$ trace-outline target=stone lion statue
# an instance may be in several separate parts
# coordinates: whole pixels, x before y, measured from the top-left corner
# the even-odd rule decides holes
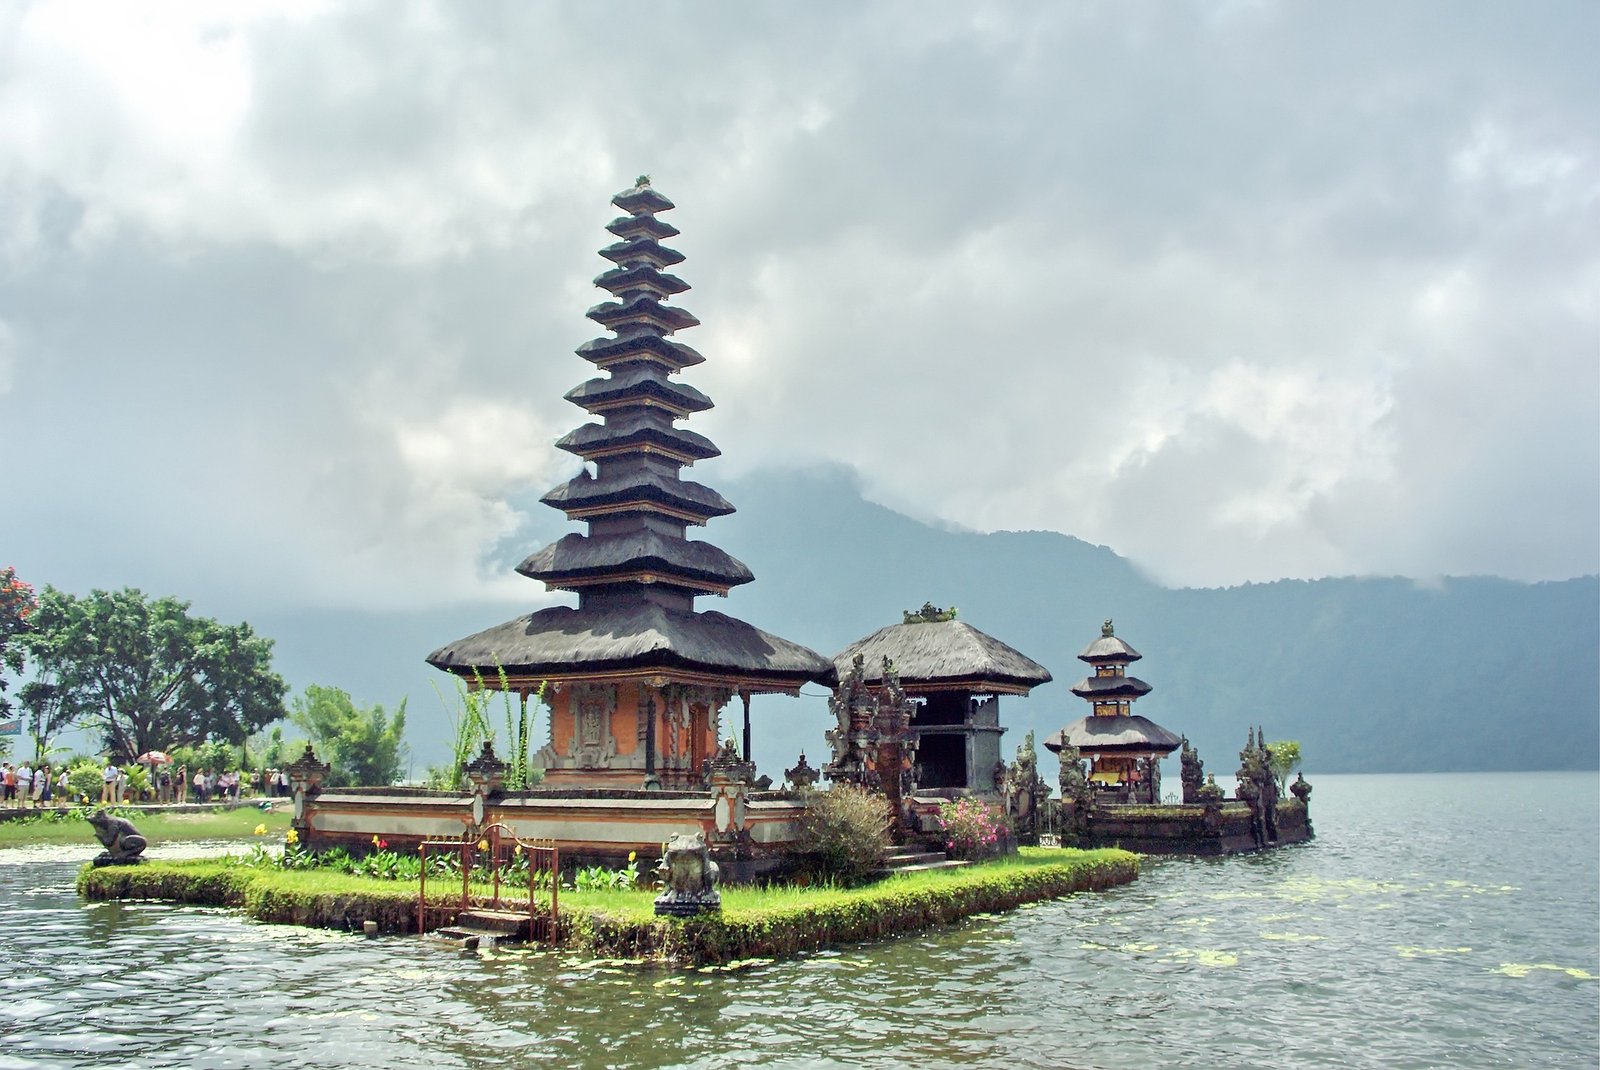
[[[149,842],[128,819],[116,816],[105,810],[97,810],[86,818],[94,830],[96,838],[107,849],[94,859],[95,866],[136,864],[142,860],[140,856]]]
[[[720,910],[720,893],[715,889],[720,869],[711,857],[704,834],[698,832],[691,834],[674,834],[664,846],[664,852],[656,871],[664,886],[664,891],[655,900],[655,914],[686,916],[703,912]]]

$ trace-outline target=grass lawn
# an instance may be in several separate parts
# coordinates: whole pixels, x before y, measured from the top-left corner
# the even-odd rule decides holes
[[[260,824],[266,826],[265,840],[280,842],[289,825],[290,815],[286,805],[270,813],[246,804],[231,810],[221,808],[205,811],[125,812],[152,845],[164,842],[218,839],[249,839]],[[94,832],[84,819],[87,810],[42,811],[39,816],[0,821],[0,848],[48,844],[94,844]]]
[[[1105,889],[1137,878],[1138,856],[1119,850],[1025,849],[1017,856],[965,868],[900,875],[857,888],[785,885],[723,888],[723,912],[685,919],[655,917],[651,890],[561,890],[561,944],[604,956],[698,965],[757,957],[776,957],[934,927],[967,917],[1079,892]],[[226,858],[83,870],[79,891],[90,899],[160,899],[197,904],[238,906],[259,920],[359,931],[364,921],[376,921],[380,931],[395,933],[415,930],[416,884],[323,871],[251,866]],[[443,879],[430,882],[429,902],[445,907],[459,897],[459,886]]]

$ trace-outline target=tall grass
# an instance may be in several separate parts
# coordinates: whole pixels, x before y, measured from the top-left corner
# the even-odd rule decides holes
[[[441,703],[452,715],[451,762],[443,772],[441,786],[447,790],[462,790],[465,780],[463,768],[477,756],[485,742],[491,743],[506,763],[505,786],[516,791],[533,786],[541,778],[531,765],[531,738],[536,714],[529,705],[543,702],[546,686],[544,682],[526,703],[512,690],[505,668],[496,662],[497,687],[489,687],[476,667],[472,672],[472,687],[460,676],[454,677],[457,704],[454,708],[437,689]],[[506,740],[502,746],[491,719],[492,692],[500,695]]]

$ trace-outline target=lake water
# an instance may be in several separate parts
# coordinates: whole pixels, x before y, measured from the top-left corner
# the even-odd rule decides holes
[[[1137,883],[1103,894],[1071,897],[937,932],[721,974],[614,966],[563,953],[519,951],[467,956],[428,939],[359,937],[255,923],[225,911],[142,904],[81,904],[71,886],[91,848],[0,851],[0,994],[0,1067],[357,1067],[652,1066],[1331,1067],[1596,1067],[1600,1053],[1600,774],[1316,777],[1316,842],[1257,856],[1218,860],[1151,860]]]

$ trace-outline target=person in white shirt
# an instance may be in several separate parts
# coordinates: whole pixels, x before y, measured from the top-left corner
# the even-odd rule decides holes
[[[114,763],[109,760],[102,774],[103,782],[101,800],[102,805],[117,803],[116,792],[116,785],[122,773]]]
[[[17,770],[17,797],[19,807],[26,805],[31,799],[33,770],[27,763],[23,763]]]

